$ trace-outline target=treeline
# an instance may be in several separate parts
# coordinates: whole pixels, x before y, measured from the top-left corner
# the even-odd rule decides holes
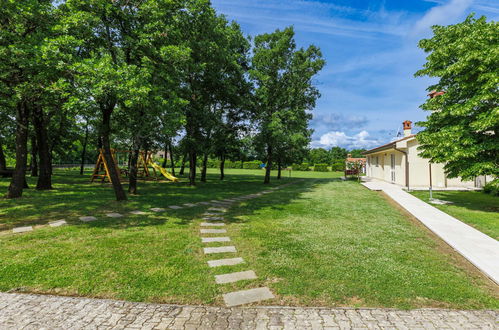
[[[5,153],[12,156],[16,162],[6,197],[15,198],[22,195],[27,167],[38,177],[37,190],[52,189],[52,164],[55,158],[68,160],[77,148],[82,163],[94,158],[99,148],[104,150],[117,200],[127,200],[127,195],[118,178],[111,154],[111,148],[131,149],[128,193],[137,193],[137,162],[140,150],[167,150],[172,163],[180,161],[189,166],[189,183],[195,185],[197,178],[197,168],[201,167],[200,180],[205,182],[207,163],[210,156],[220,160],[222,180],[225,161],[258,156],[268,164],[264,182],[270,182],[270,167],[280,168],[306,153],[311,133],[308,124],[319,93],[312,82],[325,63],[318,47],[297,48],[292,27],[251,38],[244,36],[238,24],[218,15],[207,0],[28,0],[3,2],[0,13],[0,171],[6,168]]]

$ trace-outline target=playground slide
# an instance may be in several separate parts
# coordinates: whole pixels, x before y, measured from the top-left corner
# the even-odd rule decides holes
[[[160,166],[153,162],[150,162],[150,163],[155,169],[160,171],[163,176],[164,176],[168,179],[174,182],[178,182],[180,180],[168,172],[167,173],[166,169]]]

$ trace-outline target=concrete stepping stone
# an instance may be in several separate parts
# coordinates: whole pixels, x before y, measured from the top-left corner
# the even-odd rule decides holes
[[[220,242],[229,242],[230,240],[230,238],[228,237],[203,237],[201,238],[203,243]]]
[[[166,210],[163,208],[151,208],[150,210],[154,212],[163,212]]]
[[[196,205],[197,204],[189,203],[184,203],[186,204],[182,204],[186,207],[195,207]]]
[[[173,205],[171,206],[169,206],[169,208],[174,209],[181,209],[184,207]]]
[[[204,217],[201,219],[210,221],[213,220],[224,220],[224,218],[223,217],[215,216],[211,216],[207,217]]]
[[[200,233],[205,234],[222,234],[227,232],[226,229],[200,229]]]
[[[206,227],[212,226],[217,227],[225,226],[225,223],[216,222],[210,223],[204,222],[199,225]]]
[[[230,258],[224,259],[212,260],[208,261],[208,263],[209,267],[214,268],[212,267],[229,266],[240,264],[245,262],[244,261],[243,258],[237,257],[239,258]]]
[[[230,273],[226,274],[219,275],[215,275],[215,280],[217,284],[223,284],[236,282],[242,280],[248,280],[257,279],[257,277],[254,271],[250,270],[251,271],[246,271]]]
[[[205,216],[221,216],[221,215],[220,213],[216,213],[206,212],[202,215]]]
[[[146,215],[147,213],[143,211],[137,210],[133,211],[132,211],[129,213],[136,215]]]
[[[237,252],[235,247],[233,246],[223,246],[221,247],[211,247],[203,248],[205,254],[224,253],[235,253]]]
[[[52,227],[58,227],[64,225],[65,225],[68,223],[63,219],[59,220],[57,220],[55,221],[49,222],[49,226]]]
[[[84,222],[88,222],[95,221],[98,219],[96,217],[92,216],[81,216],[83,217],[79,217],[79,221],[80,220]]]
[[[223,212],[227,212],[227,209],[225,208],[215,207],[211,207],[206,210],[211,211],[216,211]]]
[[[202,205],[211,205],[211,203],[209,202],[200,202],[197,204]]]
[[[33,230],[33,227],[31,226],[23,226],[25,227],[21,227],[13,228],[12,231],[14,233],[21,233],[28,232]]]
[[[275,297],[272,293],[268,287],[263,287],[259,288],[237,291],[229,293],[222,295],[227,307],[239,306],[240,305],[252,303],[275,298]]]
[[[108,213],[105,215],[112,218],[116,218],[123,217],[123,215],[119,213]]]

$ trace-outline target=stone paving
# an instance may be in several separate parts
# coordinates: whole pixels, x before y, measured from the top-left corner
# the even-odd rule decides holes
[[[499,321],[499,311],[464,311],[433,309],[407,310],[379,309],[321,308],[281,307],[251,307],[235,308],[200,306],[185,306],[138,303],[96,299],[24,294],[0,293],[0,329],[141,329],[496,329]]]

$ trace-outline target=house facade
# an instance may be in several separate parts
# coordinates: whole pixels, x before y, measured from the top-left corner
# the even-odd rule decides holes
[[[464,181],[459,178],[448,178],[444,170],[444,164],[438,164],[430,163],[428,159],[423,158],[417,154],[420,152],[417,149],[419,145],[416,136],[411,132],[412,124],[409,120],[404,122],[404,137],[386,144],[364,152],[367,158],[366,169],[366,176],[371,179],[384,181],[398,185],[410,189],[427,189],[431,187],[434,189],[471,188],[480,188],[484,186],[489,179],[484,176],[478,177],[470,181]]]

